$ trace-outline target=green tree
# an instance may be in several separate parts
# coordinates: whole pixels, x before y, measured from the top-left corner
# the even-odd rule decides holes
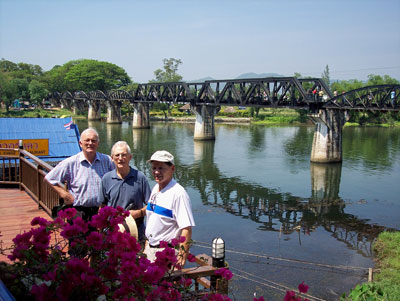
[[[29,88],[30,100],[41,107],[43,106],[43,99],[47,96],[49,92],[46,88],[46,86],[44,83],[40,82],[37,80],[32,80],[29,84]]]
[[[379,75],[370,74],[368,77],[367,86],[372,85],[392,84],[399,84],[399,81],[387,75],[384,75],[383,77]]]
[[[117,89],[122,86],[127,85],[132,82],[124,69],[114,64],[106,62],[102,62],[95,60],[83,59],[72,65],[66,73],[64,79],[66,88],[71,91],[77,91],[82,90],[87,92],[97,90],[105,91],[113,89]]]
[[[156,79],[149,82],[177,82],[182,81],[183,77],[177,73],[179,65],[183,64],[181,63],[183,62],[179,59],[171,58],[167,59],[163,59],[163,65],[164,63],[163,69],[158,69],[154,71],[155,78]],[[167,118],[166,110],[167,111],[169,116],[171,113],[169,104],[161,103],[154,103],[153,108],[157,110],[162,110],[164,114],[165,118]]]
[[[16,83],[12,80],[8,74],[4,72],[0,72],[0,98],[3,103],[4,103],[6,110],[7,114],[9,112],[9,108],[16,97],[18,90]]]
[[[324,80],[324,82],[329,86],[327,87],[331,87],[330,78],[329,67],[327,64],[322,74],[321,75],[322,80]]]
[[[163,65],[164,63],[163,69],[158,69],[154,71],[155,79],[153,82],[177,82],[182,81],[183,77],[177,73],[178,68],[182,63],[183,62],[179,59],[171,58],[167,59],[163,59]]]
[[[27,79],[25,78],[14,78],[11,80],[15,83],[17,90],[17,94],[16,92],[15,98],[19,98],[22,101],[28,101],[30,97],[29,94],[29,84]]]
[[[3,72],[10,72],[18,70],[18,65],[10,61],[6,60],[3,57],[0,61],[0,71]]]

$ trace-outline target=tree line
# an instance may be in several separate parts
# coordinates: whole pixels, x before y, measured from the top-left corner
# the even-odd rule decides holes
[[[123,68],[111,63],[88,59],[73,60],[68,62],[61,66],[57,65],[48,71],[44,71],[41,66],[25,63],[15,63],[3,58],[0,61],[0,100],[8,112],[10,107],[16,98],[22,101],[30,101],[30,103],[39,106],[43,106],[43,100],[49,93],[67,91],[84,91],[86,92],[98,90],[104,91],[116,89],[125,89],[129,91],[133,90],[137,84],[134,83]],[[181,81],[182,77],[177,72],[179,65],[183,63],[178,59],[171,58],[163,60],[163,69],[158,69],[154,71],[155,79],[152,81],[164,82]]]

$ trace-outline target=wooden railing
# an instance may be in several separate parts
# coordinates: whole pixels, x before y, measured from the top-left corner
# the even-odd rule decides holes
[[[59,205],[59,196],[55,191],[48,183],[43,181],[45,176],[53,167],[27,151],[20,149],[8,149],[0,148],[0,162],[1,166],[0,173],[0,184],[18,184],[21,190],[25,190],[44,211],[51,217],[53,207]]]

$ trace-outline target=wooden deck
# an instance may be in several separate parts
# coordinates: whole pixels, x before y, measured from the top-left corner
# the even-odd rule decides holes
[[[38,208],[38,204],[24,191],[22,191],[17,188],[0,188],[0,242],[1,240],[3,249],[10,247],[13,244],[12,239],[18,234],[22,233],[31,229],[30,221],[37,216],[50,220],[51,218],[45,211]],[[7,257],[0,254],[0,261],[8,261]]]

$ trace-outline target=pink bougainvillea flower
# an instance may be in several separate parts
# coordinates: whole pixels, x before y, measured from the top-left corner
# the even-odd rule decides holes
[[[58,212],[58,216],[63,219],[71,219],[75,216],[77,212],[75,208],[68,208],[63,210],[62,210]]]
[[[309,286],[305,284],[304,285],[304,281],[298,285],[299,292],[303,293],[307,293],[307,292],[309,288]]]
[[[34,217],[31,222],[31,226],[38,225],[46,227],[47,226],[49,222],[44,218],[38,217]]]
[[[264,297],[262,296],[259,298],[254,298],[253,301],[264,301]]]
[[[189,253],[187,257],[188,261],[191,262],[195,262],[196,260],[196,258],[193,254]]]
[[[161,241],[159,245],[160,248],[165,248],[169,247],[168,244],[169,243],[165,241]]]
[[[217,275],[228,280],[230,280],[233,276],[232,272],[229,269],[225,268],[221,268],[215,271],[216,276]]]
[[[284,297],[284,301],[301,301],[301,297],[296,297],[296,293],[293,291],[287,291],[285,296]]]
[[[213,293],[215,294],[207,294],[200,300],[215,301],[229,301],[231,300],[228,296],[217,293]]]
[[[179,240],[175,238],[174,237],[171,241],[171,245],[174,247],[178,245],[179,245]]]
[[[97,250],[99,250],[102,248],[103,242],[103,237],[100,233],[96,232],[92,232],[88,235],[87,240],[87,244]]]

